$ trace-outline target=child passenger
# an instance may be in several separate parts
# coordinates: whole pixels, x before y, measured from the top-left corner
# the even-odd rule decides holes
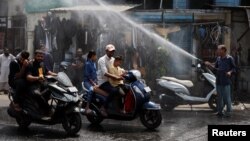
[[[116,95],[115,97],[117,100],[116,99],[117,104],[116,105],[120,107],[122,109],[121,112],[124,112],[123,107],[123,103],[121,100],[122,97],[122,101],[125,95],[124,88],[124,84],[123,80],[119,80],[111,79],[110,77],[109,82],[110,83],[112,87],[116,88],[120,95],[121,96]],[[116,56],[114,61],[113,64],[110,65],[109,70],[108,70],[110,74],[120,77],[122,77],[126,72],[123,68],[119,67],[122,65],[122,57],[120,56]]]

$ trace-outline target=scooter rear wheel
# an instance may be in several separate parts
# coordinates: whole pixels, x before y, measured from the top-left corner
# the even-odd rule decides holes
[[[161,124],[162,118],[161,114],[159,110],[144,110],[140,115],[140,119],[142,124],[149,129],[152,130],[156,128]]]
[[[93,104],[91,104],[90,106],[90,110],[91,109],[97,114],[90,115],[86,115],[88,121],[92,124],[93,124],[97,125],[101,123],[104,119],[101,115],[100,110],[99,112],[98,107]]]
[[[28,128],[31,123],[31,122],[32,121],[27,118],[16,118],[16,121],[19,126],[19,128],[25,129]]]

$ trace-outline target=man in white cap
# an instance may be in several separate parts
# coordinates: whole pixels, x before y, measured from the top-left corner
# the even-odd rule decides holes
[[[98,81],[98,85],[100,85],[100,86],[107,82],[108,82],[108,78],[115,79],[115,80],[122,79],[121,77],[118,77],[109,73],[108,70],[109,66],[114,63],[114,56],[113,58],[115,51],[115,46],[111,44],[108,44],[106,47],[106,54],[100,58],[99,57],[98,64],[98,70],[97,75]]]
[[[106,54],[100,58],[99,57],[98,63],[98,67],[97,76],[99,88],[109,93],[109,97],[108,95],[105,106],[107,108],[108,101],[109,102],[112,98],[114,96],[111,96],[117,92],[117,91],[118,90],[113,87],[112,87],[108,80],[108,78],[110,78],[116,80],[120,80],[124,79],[120,76],[117,76],[109,73],[108,70],[109,66],[113,64],[114,60],[115,46],[111,44],[108,44],[106,47]]]

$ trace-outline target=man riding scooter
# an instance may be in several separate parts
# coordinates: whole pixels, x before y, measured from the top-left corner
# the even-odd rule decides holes
[[[112,63],[113,65],[114,60],[113,56],[115,52],[115,46],[111,44],[108,44],[106,47],[106,54],[100,58],[99,57],[98,64],[98,70],[99,68],[97,75],[98,80],[99,88],[109,93],[109,97],[108,95],[105,106],[106,109],[108,107],[108,103],[111,101],[114,94],[117,93],[117,89],[111,86],[111,85],[108,81],[109,77],[111,79],[117,80],[121,80],[124,79],[120,76],[117,76],[109,73],[108,70],[109,67]],[[104,112],[106,113],[106,111],[101,111]]]
[[[26,78],[28,82],[24,87],[31,86],[27,88],[31,91],[22,97],[22,108],[20,112],[17,112],[13,107],[9,107],[7,110],[9,116],[15,119],[17,123],[21,129],[27,129],[31,123],[36,123],[46,125],[54,125],[60,123],[68,135],[74,135],[80,131],[82,123],[80,112],[84,110],[79,108],[82,102],[78,91],[76,87],[74,87],[71,81],[67,75],[62,71],[57,74],[49,71],[44,67],[43,62],[44,53],[38,49],[35,53],[34,61],[33,59],[29,64],[26,75],[27,74]],[[15,95],[15,91],[11,91],[9,95],[10,102],[12,103]],[[44,76],[48,74],[50,76]],[[49,104],[47,103],[49,99]]]
[[[46,97],[46,95],[42,95],[42,94],[41,90],[43,89],[43,85],[45,80],[44,77],[45,75],[49,75],[56,76],[57,74],[47,70],[45,66],[43,65],[44,53],[42,50],[36,50],[35,53],[34,59],[29,65],[27,69],[27,74],[26,78],[30,87],[30,94],[31,94],[36,97],[36,99],[41,108],[45,108],[43,109],[42,109],[44,113],[50,116],[51,112],[49,108],[49,106],[47,102],[49,98],[50,97]]]

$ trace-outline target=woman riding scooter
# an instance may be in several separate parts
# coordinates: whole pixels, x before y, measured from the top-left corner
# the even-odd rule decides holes
[[[94,51],[89,51],[88,55],[87,56],[87,61],[84,67],[84,87],[88,89],[88,93],[87,104],[85,110],[86,114],[91,114],[92,112],[89,107],[89,103],[91,102],[94,92],[102,95],[103,96],[102,101],[104,103],[106,98],[105,97],[109,95],[104,91],[99,88],[97,84],[97,79],[96,66],[95,62],[97,59],[96,52]],[[101,109],[102,110],[102,114],[103,116],[107,116],[106,110],[105,109],[103,105]]]

